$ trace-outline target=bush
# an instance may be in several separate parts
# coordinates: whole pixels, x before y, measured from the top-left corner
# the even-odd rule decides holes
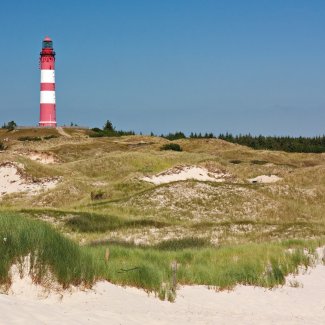
[[[169,143],[171,144],[166,144],[161,147],[160,150],[167,150],[180,151],[178,152],[182,151],[182,149],[180,145],[175,143]]]
[[[7,147],[1,142],[0,143],[0,151],[2,151],[6,150]]]
[[[253,164],[260,165],[264,165],[268,163],[268,161],[260,160],[251,160],[252,165]]]
[[[3,124],[2,128],[7,129],[9,131],[10,131],[14,130],[17,126],[17,124],[13,121],[9,121],[11,122],[5,123]]]
[[[211,246],[209,240],[203,238],[189,237],[184,237],[186,238],[178,239],[171,239],[163,241],[154,246],[156,247],[154,248],[161,250],[168,250],[172,251],[186,249],[192,248],[194,249]]]
[[[96,127],[94,128],[91,129],[91,130],[98,133],[98,132],[102,132],[102,130],[100,128]]]
[[[238,164],[242,163],[242,161],[237,159],[233,159],[235,160],[230,160],[230,163],[234,164]]]
[[[127,135],[135,135],[135,132],[133,131],[128,131],[116,130],[115,128],[109,120],[106,122],[103,129],[101,129],[97,127],[90,129],[95,133],[93,133],[88,136],[94,138],[101,137],[117,137]]]
[[[92,191],[91,194],[91,200],[98,200],[105,199],[107,196],[105,192],[101,190],[97,190],[99,191]]]
[[[42,139],[47,140],[57,138],[59,137],[55,135],[48,135],[50,136],[46,136]]]
[[[179,131],[180,132],[170,133],[166,135],[163,135],[161,136],[167,139],[172,141],[175,140],[181,139],[185,139],[186,137],[184,133]]]
[[[26,136],[24,137],[19,137],[18,140],[21,141],[40,141],[43,139],[39,137],[34,137]]]
[[[17,215],[0,213],[0,284],[6,284],[10,283],[8,272],[12,264],[22,262],[24,257],[30,256],[30,270],[33,275],[36,282],[42,283],[42,279],[45,279],[49,270],[65,288],[72,284],[77,285],[82,283],[87,284],[91,284],[95,278],[94,260],[92,256],[82,249],[75,243],[59,233],[52,227],[44,222],[41,222]]]

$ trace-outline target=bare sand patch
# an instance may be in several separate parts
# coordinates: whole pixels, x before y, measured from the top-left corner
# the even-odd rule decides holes
[[[251,183],[274,183],[279,181],[283,179],[282,178],[276,175],[261,175],[254,178],[249,179],[247,180]]]
[[[0,197],[6,194],[21,192],[27,192],[30,194],[36,194],[41,191],[51,189],[55,187],[58,183],[58,179],[44,179],[36,180],[26,174],[22,165],[20,165],[10,162],[6,162],[1,164],[0,165]]]
[[[50,164],[59,163],[59,159],[53,154],[46,152],[30,151],[26,153],[20,153],[20,155],[22,155],[34,161],[41,162],[39,163],[46,164]]]
[[[62,127],[58,127],[56,128],[58,132],[58,133],[65,137],[69,138],[73,137],[65,131]]]
[[[167,170],[156,175],[147,177],[143,177],[142,180],[152,183],[156,185],[164,184],[179,181],[183,181],[192,179],[193,180],[203,181],[218,182],[223,182],[230,177],[230,174],[220,171],[214,170],[216,171],[209,171],[206,167],[192,166],[177,166]]]

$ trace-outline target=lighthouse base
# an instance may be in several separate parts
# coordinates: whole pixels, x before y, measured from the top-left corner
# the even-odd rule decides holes
[[[57,126],[56,119],[56,107],[55,103],[41,103],[40,106],[40,113],[39,126],[50,127],[55,127]]]
[[[40,121],[39,124],[39,126],[44,127],[56,127],[57,125],[57,123],[53,121]]]

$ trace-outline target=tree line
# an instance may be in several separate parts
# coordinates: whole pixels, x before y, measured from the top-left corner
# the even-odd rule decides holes
[[[188,138],[183,132],[178,131],[174,133],[170,133],[160,136],[172,141],[186,138],[203,139],[218,138],[229,142],[247,146],[257,150],[273,150],[290,152],[313,153],[320,153],[325,152],[325,135],[321,136],[310,137],[270,136],[254,136],[250,134],[244,135],[234,135],[230,133],[220,134],[216,136],[212,133],[195,133],[191,132]]]
[[[321,153],[325,152],[325,135],[321,136],[310,137],[270,136],[254,136],[250,134],[242,135],[243,134],[234,135],[228,132],[224,134],[222,133],[216,136],[212,132],[208,133],[197,133],[191,132],[188,137],[182,131],[177,131],[177,132],[159,135],[162,137],[172,141],[174,140],[190,138],[197,139],[208,139],[215,138],[224,140],[229,142],[247,146],[257,150],[274,150],[290,152],[313,153]],[[108,137],[112,136],[135,135],[135,131],[130,131],[116,130],[111,121],[107,120],[102,129],[98,128],[93,128],[94,133],[89,136],[95,137]],[[6,129],[10,131],[15,129],[18,125],[13,121],[2,124],[2,128]],[[150,136],[156,136],[152,131]]]

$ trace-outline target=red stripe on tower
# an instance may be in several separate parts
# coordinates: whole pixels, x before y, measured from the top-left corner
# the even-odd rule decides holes
[[[55,53],[53,49],[53,42],[49,37],[45,37],[42,44],[42,50],[40,54],[41,83],[40,90],[40,117],[39,126],[43,126],[56,127],[56,110],[55,87]]]

